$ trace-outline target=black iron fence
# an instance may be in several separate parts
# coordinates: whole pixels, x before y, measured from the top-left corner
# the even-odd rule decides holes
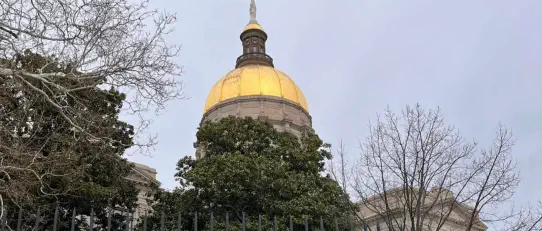
[[[120,225],[112,226],[112,214],[116,213],[111,210],[107,212],[107,224],[96,224],[94,210],[92,209],[89,216],[77,214],[74,208],[72,212],[69,227],[63,226],[59,227],[59,208],[57,207],[54,212],[52,221],[43,221],[40,209],[36,210],[32,219],[35,224],[31,227],[28,226],[28,220],[24,221],[26,225],[23,225],[23,210],[19,208],[16,220],[16,227],[8,227],[7,212],[4,210],[1,221],[1,231],[9,231],[7,230],[22,231],[30,230],[37,231],[41,230],[60,231],[68,230],[72,231],[87,230],[93,231],[104,230],[110,231],[115,230],[131,231],[135,230],[150,231],[156,230],[165,231],[181,231],[185,230],[194,231],[202,230],[211,231],[219,230],[232,231],[270,230],[276,231],[280,230],[289,231],[351,231],[358,230],[369,231],[368,225],[356,225],[347,218],[347,224],[341,223],[336,219],[333,219],[333,224],[325,223],[323,218],[315,219],[304,218],[302,225],[295,222],[292,216],[287,217],[288,223],[286,224],[282,223],[280,228],[276,215],[270,219],[264,220],[264,216],[258,215],[257,220],[257,224],[247,228],[247,216],[243,212],[239,226],[233,226],[230,222],[230,214],[226,213],[218,226],[213,213],[206,217],[204,229],[197,225],[200,218],[197,212],[190,216],[191,223],[190,227],[185,227],[182,221],[188,218],[179,213],[176,219],[176,224],[172,227],[171,222],[165,222],[165,214],[161,213],[158,224],[149,225],[147,220],[149,216],[143,216],[134,223],[133,214],[127,213],[123,215],[127,218]],[[374,228],[378,231],[383,230],[378,223]],[[396,231],[407,231],[402,226]],[[83,216],[88,219],[77,219],[77,216]],[[87,222],[81,226],[81,220]],[[392,231],[394,229],[390,228],[388,230]],[[11,220],[10,224],[15,223]],[[50,225],[43,225],[45,223]],[[344,219],[340,221],[344,222]]]

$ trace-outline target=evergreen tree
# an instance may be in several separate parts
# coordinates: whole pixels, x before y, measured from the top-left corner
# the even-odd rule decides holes
[[[155,194],[154,213],[149,216],[147,224],[158,228],[162,212],[165,213],[166,227],[174,227],[179,213],[184,214],[182,223],[188,228],[193,228],[195,213],[199,216],[198,224],[200,228],[208,228],[211,212],[215,217],[216,228],[224,227],[226,213],[228,213],[231,229],[239,229],[244,212],[249,230],[256,230],[259,215],[263,215],[263,224],[268,228],[276,215],[281,228],[286,228],[291,215],[296,226],[302,226],[306,218],[310,221],[311,227],[318,228],[321,216],[328,228],[333,225],[333,220],[337,218],[341,224],[345,224],[344,218],[349,214],[351,207],[348,197],[336,182],[324,173],[325,161],[331,158],[328,146],[316,134],[306,133],[300,138],[288,133],[279,132],[269,123],[249,118],[241,118],[228,117],[216,122],[206,122],[197,131],[197,145],[205,150],[205,156],[197,161],[188,156],[179,160],[176,177],[182,186],[172,191],[161,191]]]
[[[138,192],[133,183],[125,179],[133,167],[122,156],[125,150],[131,146],[134,133],[133,127],[118,118],[125,95],[114,88],[106,90],[95,87],[80,89],[63,96],[58,106],[66,110],[60,110],[45,97],[39,95],[40,90],[47,94],[60,90],[39,84],[40,80],[30,78],[18,80],[16,76],[0,75],[0,153],[2,160],[0,180],[2,182],[0,190],[7,213],[8,225],[12,228],[16,227],[19,208],[23,210],[23,229],[33,227],[36,210],[40,207],[41,225],[44,229],[52,227],[55,208],[59,211],[59,228],[68,230],[74,207],[77,215],[90,215],[91,208],[95,209],[96,225],[107,225],[107,207],[134,208]],[[18,55],[12,60],[0,60],[2,65],[30,73],[77,73],[69,63],[63,63],[52,57],[47,57],[27,51],[23,54]],[[56,78],[45,81],[53,81],[67,89],[77,81],[86,81],[66,78]],[[124,217],[116,215],[113,222],[114,227],[120,225]],[[90,124],[80,130],[74,128],[74,124]],[[87,225],[78,217],[78,227],[82,228]],[[76,110],[80,112],[75,116],[66,114]],[[103,137],[110,142],[103,142]]]

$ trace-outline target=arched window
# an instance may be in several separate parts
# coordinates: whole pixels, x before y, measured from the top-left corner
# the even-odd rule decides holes
[[[246,39],[244,42],[243,46],[244,48],[244,53],[249,53],[250,51],[250,39]]]

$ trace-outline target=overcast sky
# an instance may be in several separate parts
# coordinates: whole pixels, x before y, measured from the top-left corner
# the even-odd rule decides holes
[[[407,104],[421,103],[425,109],[440,106],[448,123],[456,126],[466,138],[478,140],[483,146],[491,140],[499,121],[512,128],[517,141],[514,151],[521,169],[522,182],[514,199],[519,202],[542,199],[542,75],[542,0],[486,0],[412,1],[396,0],[257,0],[258,20],[268,34],[267,51],[274,58],[276,68],[290,75],[307,97],[314,128],[322,139],[335,145],[341,138],[347,146],[352,159],[359,153],[358,140],[365,138],[368,122],[387,106],[399,110]],[[182,44],[183,48],[178,61],[184,68],[185,92],[191,99],[169,103],[166,112],[156,118],[149,132],[159,134],[159,143],[152,157],[135,155],[128,158],[157,169],[159,181],[167,188],[174,188],[175,163],[185,155],[194,155],[193,144],[207,94],[214,83],[234,67],[236,58],[242,53],[239,35],[249,19],[249,0],[152,0],[152,5],[178,14],[178,22],[171,42]]]

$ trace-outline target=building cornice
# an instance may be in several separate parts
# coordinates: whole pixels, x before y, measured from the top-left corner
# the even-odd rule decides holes
[[[230,99],[225,100],[213,106],[203,114],[202,118],[200,122],[200,127],[202,124],[209,115],[215,111],[219,110],[221,108],[232,105],[245,102],[272,102],[276,103],[285,104],[298,110],[306,115],[309,119],[312,126],[312,118],[308,112],[302,107],[298,104],[290,100],[281,97],[262,95],[255,95],[251,96],[241,96]]]

